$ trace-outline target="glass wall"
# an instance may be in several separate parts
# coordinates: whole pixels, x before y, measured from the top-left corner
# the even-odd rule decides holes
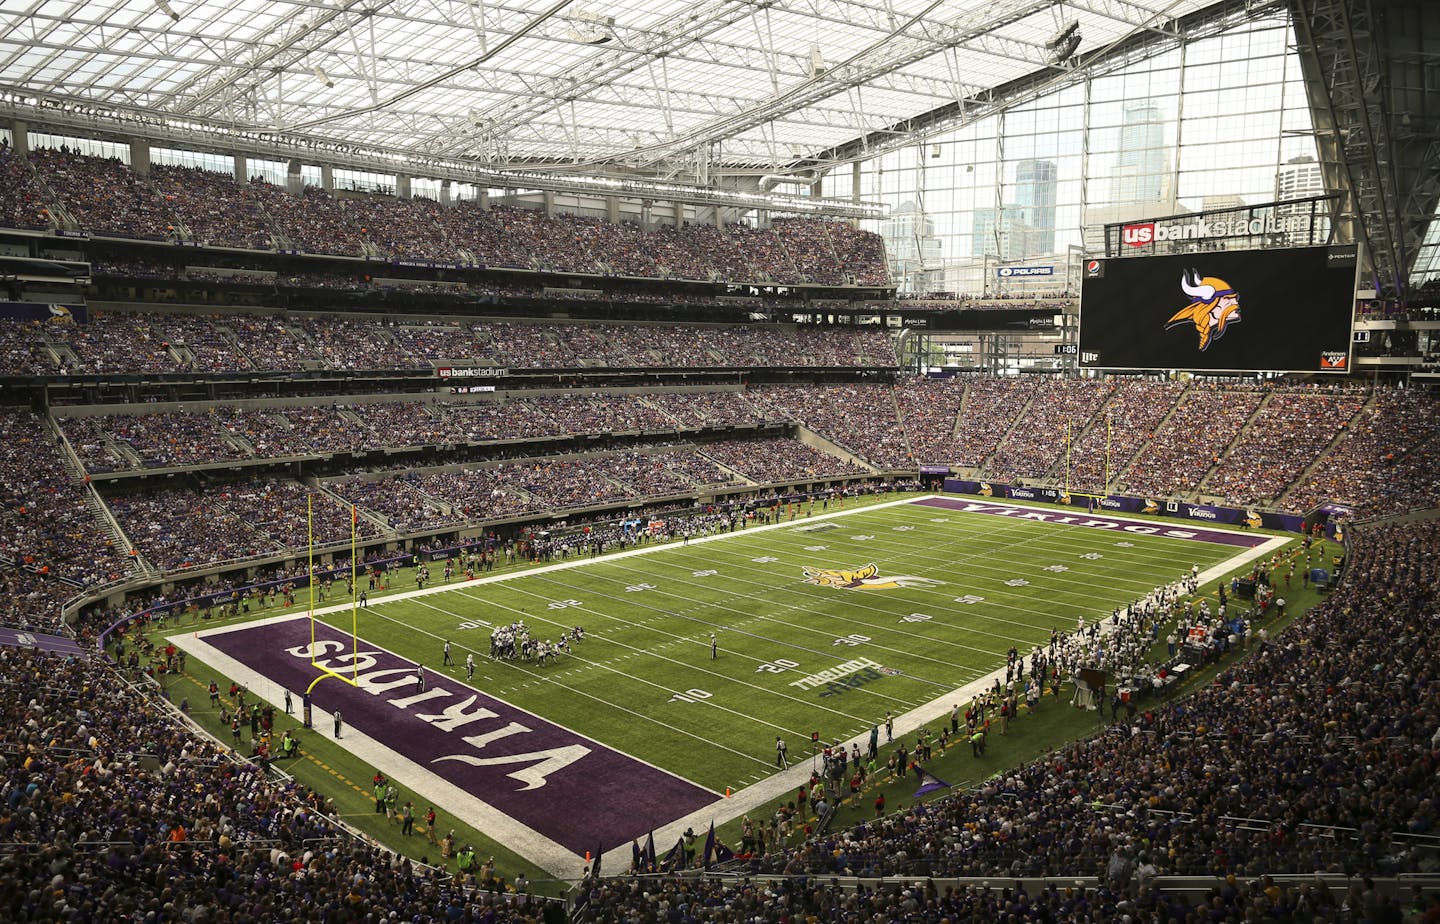
[[[199,168],[209,171],[234,175],[234,158],[228,155],[155,147],[150,150],[151,163]]]
[[[95,157],[117,159],[126,164],[130,164],[131,154],[129,144],[110,141],[31,131],[28,135],[28,144],[30,149],[49,148],[58,150],[63,147],[68,150]]]
[[[1112,73],[1086,77],[1031,101],[867,161],[861,166],[861,198],[881,201],[910,220],[867,223],[866,227],[886,237],[893,267],[912,260],[915,254],[938,254],[940,269],[896,277],[903,291],[941,290],[978,295],[1005,292],[1001,266],[1053,265],[1057,289],[1065,288],[1064,264],[1103,247],[1104,224],[1274,201],[1282,184],[1288,199],[1323,193],[1323,189],[1294,189],[1294,177],[1319,174],[1291,167],[1289,181],[1281,183],[1282,167],[1315,158],[1316,152],[1293,36],[1286,14],[1280,12],[1213,37],[1197,39]],[[836,170],[824,179],[823,195],[847,198],[853,191],[850,170]]]
[[[247,159],[247,166],[248,179],[261,179],[272,184],[285,187],[288,166],[286,162],[252,157]]]

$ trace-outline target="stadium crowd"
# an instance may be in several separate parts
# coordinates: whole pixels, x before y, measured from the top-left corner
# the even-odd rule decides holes
[[[1016,417],[1010,433],[998,448],[988,467],[992,477],[1001,480],[1044,477],[1057,462],[1063,465],[1068,447],[1066,442],[1075,440],[1108,396],[1111,385],[1102,380],[1059,379],[1036,389],[1030,401]]]
[[[645,230],[633,223],[576,215],[548,216],[536,209],[500,205],[487,209],[472,200],[445,206],[431,199],[331,191],[307,185],[297,195],[257,177],[241,185],[233,176],[197,168],[155,165],[144,176],[117,158],[86,155],[65,147],[32,149],[24,156],[7,149],[0,153],[0,173],[15,182],[0,184],[0,223],[25,228],[49,226],[52,204],[72,216],[79,230],[104,235],[150,239],[171,239],[261,250],[273,248],[401,262],[507,267],[598,275],[748,282],[883,285],[889,280],[880,236],[841,223],[809,218],[777,219],[772,227],[690,225]]]
[[[411,447],[492,444],[491,455],[518,452],[518,443],[583,434],[620,434],[797,421],[860,463],[891,471],[925,464],[974,465],[983,479],[1040,478],[1064,482],[1068,424],[1071,490],[1098,490],[1107,466],[1113,487],[1150,497],[1206,494],[1236,502],[1308,510],[1324,499],[1372,510],[1427,505],[1440,494],[1428,450],[1440,436],[1440,412],[1424,390],[1290,387],[965,377],[952,380],[902,379],[892,384],[753,385],[742,391],[660,390],[649,392],[562,391],[502,393],[470,400],[367,399],[365,403],[292,403],[285,406],[192,405],[183,410],[90,414],[56,408],[56,420],[85,470],[95,474]]]
[[[1358,391],[1336,395],[1325,393],[1312,394],[1303,391],[1275,393],[1263,403],[1222,465],[1215,467],[1200,485],[1200,490],[1223,497],[1236,504],[1272,503],[1303,471],[1308,463],[1319,457],[1328,444],[1346,429],[1350,421],[1365,403],[1367,396]]]
[[[38,593],[47,599],[74,596],[82,587],[107,584],[126,576],[134,565],[97,516],[90,502],[90,493],[68,462],[63,448],[38,417],[27,410],[0,407],[0,430],[6,437],[0,441],[0,558],[34,576],[30,580],[19,579],[21,594]]]
[[[1097,416],[1092,426],[1075,436],[1070,462],[1070,484],[1073,489],[1101,493],[1106,490],[1107,474],[1112,480],[1124,465],[1151,439],[1159,425],[1174,407],[1185,387],[1179,382],[1126,379],[1112,383],[1109,401]]]
[[[438,365],[493,366],[502,369],[613,367],[627,368],[787,366],[893,368],[896,364],[893,346],[884,331],[874,328],[620,324],[590,324],[455,320],[398,324],[392,319],[362,316],[231,313],[207,315],[96,311],[86,323],[0,321],[0,375],[56,374],[300,372],[318,368],[335,371],[429,369]]]
[[[1256,386],[1243,386],[1192,384],[1164,423],[1160,425],[1149,444],[1141,450],[1120,477],[1129,491],[1150,496],[1167,496],[1193,489],[1211,469],[1220,464],[1226,448],[1237,438],[1264,398],[1264,392]]]
[[[757,872],[810,874],[813,879],[768,887],[612,878],[585,884],[583,899],[615,917],[777,921],[800,910],[839,921],[857,915],[985,920],[1000,906],[1018,921],[1134,917],[1138,920],[1258,914],[1339,916],[1341,905],[1312,889],[1251,881],[1274,869],[1383,873],[1414,866],[1420,836],[1433,834],[1440,819],[1426,785],[1435,772],[1437,598],[1436,525],[1411,525],[1361,532],[1342,588],[1291,630],[1187,699],[1140,713],[1130,723],[991,780],[976,791],[917,806],[753,860]],[[434,919],[517,920],[538,910],[488,904],[455,884],[339,838],[313,793],[262,780],[248,766],[231,763],[124,684],[101,663],[0,648],[0,670],[19,696],[7,698],[3,747],[10,840],[35,847],[6,854],[0,905],[13,921],[182,916],[190,907],[237,910],[257,916],[403,908]],[[681,480],[698,485],[717,462],[746,474],[760,462],[786,468],[801,446],[756,440],[614,452],[588,460],[541,460],[459,472],[402,475],[346,497],[351,481],[329,485],[345,501],[395,496],[401,486],[418,489],[422,510],[511,502],[510,510],[561,509],[658,493]],[[185,539],[140,544],[166,568],[264,546],[303,548],[307,487],[296,482],[218,484],[135,508],[111,497],[111,509],[133,537],[147,523],[187,522]],[[903,888],[844,893],[814,884],[831,875],[1034,875],[1080,871],[1102,876],[1100,890],[1028,894]],[[32,413],[7,411],[4,470],[30,494],[80,490],[58,444]],[[24,606],[54,604],[36,570],[4,570],[9,619],[47,625]],[[1155,875],[1234,875],[1198,908],[1152,887]],[[31,537],[48,562],[95,551],[97,545],[59,529]],[[316,504],[317,534],[330,539],[349,537],[349,503]],[[1395,434],[1365,430],[1353,453]],[[1398,391],[1374,398],[1398,407],[1416,398]],[[1277,393],[1271,405],[1325,396]],[[106,573],[81,569],[76,582],[103,582]],[[53,482],[34,482],[37,462],[52,473]],[[1382,683],[1359,680],[1386,663]],[[70,522],[88,510],[72,497]],[[834,397],[875,398],[847,387]],[[74,710],[75,690],[84,690],[86,709]],[[140,886],[159,877],[170,891]],[[897,407],[884,389],[875,403]],[[100,784],[125,778],[124,789]]]
[[[1376,392],[1372,402],[1349,423],[1347,435],[1325,457],[1322,463],[1303,476],[1287,498],[1288,506],[1307,511],[1323,501],[1332,500],[1349,506],[1362,516],[1435,505],[1440,497],[1440,473],[1433,461],[1440,450],[1440,403],[1425,389],[1381,389]]]

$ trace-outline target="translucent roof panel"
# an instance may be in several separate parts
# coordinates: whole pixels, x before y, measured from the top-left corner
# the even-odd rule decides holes
[[[66,103],[140,108],[192,121],[447,157],[477,157],[514,164],[549,162],[646,167],[702,149],[725,163],[764,166],[791,162],[1037,72],[1056,71],[1053,40],[1075,23],[1083,55],[1203,7],[1204,0],[784,0],[499,0],[7,0],[0,8],[0,89],[45,94]]]

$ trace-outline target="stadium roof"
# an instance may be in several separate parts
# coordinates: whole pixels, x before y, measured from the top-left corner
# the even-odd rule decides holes
[[[1208,0],[548,0],[12,0],[0,8],[0,93],[17,102],[41,94],[48,104],[153,113],[196,125],[280,139],[297,137],[499,166],[544,165],[600,172],[620,168],[662,172],[679,161],[762,171],[798,163],[961,100],[979,99],[1022,77],[1067,70],[1075,60],[1146,33],[1173,31],[1175,19],[1206,6]]]

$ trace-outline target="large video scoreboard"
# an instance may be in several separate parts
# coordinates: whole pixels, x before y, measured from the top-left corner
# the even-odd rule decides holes
[[[1082,271],[1079,358],[1082,369],[1168,369],[1218,371],[1348,372],[1351,364],[1351,332],[1357,282],[1357,247],[1352,246],[1196,253],[1161,256],[1087,260]]]

